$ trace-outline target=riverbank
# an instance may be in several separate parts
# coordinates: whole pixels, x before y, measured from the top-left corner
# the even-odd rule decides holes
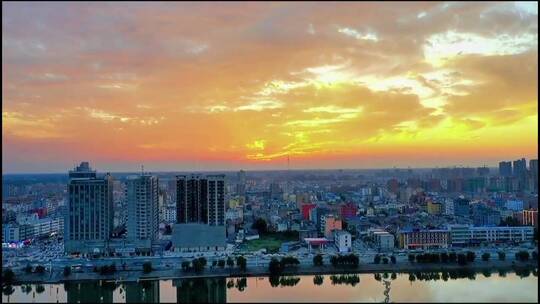
[[[61,271],[49,272],[40,275],[36,274],[16,273],[14,284],[26,284],[30,283],[43,284],[84,281],[97,281],[134,282],[146,280],[193,279],[193,278],[232,277],[270,276],[267,265],[257,267],[249,267],[244,273],[237,268],[207,268],[203,271],[199,273],[189,272],[185,272],[179,269],[159,270],[155,270],[145,275],[142,271],[124,271],[120,270],[113,274],[107,275],[102,275],[93,272],[89,273],[73,273],[66,278]],[[461,269],[465,269],[477,271],[509,271],[525,269],[533,269],[538,267],[537,261],[520,262],[510,261],[497,261],[476,261],[465,266],[461,266],[457,264],[444,263],[430,264],[408,263],[388,264],[361,264],[355,269],[347,267],[348,268],[335,267],[328,265],[318,267],[305,265],[299,266],[294,269],[286,269],[281,275],[289,276],[292,275],[316,275],[350,273],[378,273],[387,272],[391,273],[426,272],[448,271]]]

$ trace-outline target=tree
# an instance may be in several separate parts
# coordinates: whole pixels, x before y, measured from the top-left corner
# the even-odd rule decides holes
[[[181,267],[184,272],[189,270],[190,266],[190,262],[188,261],[184,261],[181,263]]]
[[[391,262],[392,264],[396,264],[396,257],[392,255],[391,258],[390,256]]]
[[[388,264],[389,261],[387,257],[386,257],[382,258],[383,265],[384,264]]]
[[[333,267],[337,267],[338,265],[338,257],[336,256],[331,256],[330,261]]]
[[[2,273],[2,282],[5,284],[9,285],[12,283],[13,283],[15,276],[14,272],[9,268],[5,268],[3,272]]]
[[[234,267],[234,263],[235,264],[233,259],[230,257],[228,257],[227,262],[227,266],[230,267]]]
[[[441,262],[446,263],[448,263],[449,259],[449,257],[448,253],[444,252],[440,254],[440,258]]]
[[[498,253],[498,257],[500,261],[505,260],[505,256],[506,256],[505,252],[499,251]]]
[[[281,267],[284,268],[288,266],[296,266],[300,264],[299,260],[296,258],[289,256],[282,258],[280,262],[281,263]]]
[[[3,286],[2,287],[2,291],[3,295],[7,296],[8,298],[8,303],[9,301],[9,296],[13,294],[15,291],[15,290],[12,285],[5,285]]]
[[[269,263],[269,271],[271,275],[277,275],[281,274],[282,270],[282,265],[276,258],[272,258],[270,262]]]
[[[31,273],[32,271],[32,266],[29,264],[27,264],[23,269],[25,273]]]
[[[486,252],[482,254],[482,260],[485,261],[489,261],[490,257],[490,254],[487,252]]]
[[[321,275],[316,275],[313,280],[315,285],[322,285],[324,280],[324,277]]]
[[[375,255],[374,259],[374,263],[377,264],[379,264],[381,262],[381,258],[378,254],[376,255]]]
[[[28,284],[24,285],[22,285],[21,288],[22,292],[25,292],[23,293],[28,294],[32,292],[32,285]]]
[[[532,256],[533,260],[537,260],[538,258],[538,252],[537,251],[533,251],[532,254]]]
[[[259,234],[266,234],[268,229],[266,221],[262,218],[259,218],[253,223],[252,228],[257,230]]]
[[[239,256],[238,258],[237,256],[236,263],[238,267],[239,267],[241,271],[245,271],[247,266],[247,261],[243,256]]]
[[[38,265],[37,267],[36,265],[35,272],[39,274],[43,274],[45,271],[45,267],[41,265]]]
[[[523,261],[527,261],[529,259],[529,255],[528,251],[520,251],[515,254],[516,260]]]
[[[204,265],[202,260],[198,258],[196,258],[192,260],[193,270],[198,273],[200,272],[204,269]]]
[[[409,254],[408,257],[409,262],[413,263],[415,260],[415,255],[413,254]]]
[[[221,259],[218,261],[218,265],[220,268],[224,268],[225,265],[225,263],[226,265],[225,260]]]
[[[172,233],[172,229],[170,225],[166,225],[165,228],[164,234],[167,235],[171,235]]]
[[[448,258],[449,256],[449,261],[453,263],[457,261],[457,254],[454,252],[450,252]]]
[[[44,292],[45,291],[45,287],[43,285],[39,284],[36,287],[36,293],[40,294]]]
[[[212,266],[213,268],[216,267],[217,263],[217,261],[215,260],[212,261]]]
[[[459,255],[458,253],[457,260],[459,265],[463,266],[467,264],[467,258],[465,254],[461,253]]]
[[[502,219],[499,224],[499,226],[509,226],[513,227],[516,226],[520,226],[520,225],[519,221],[515,218],[511,216],[509,216],[505,218],[507,219]]]
[[[147,274],[151,272],[152,272],[153,268],[152,267],[152,263],[150,262],[147,262],[143,263],[143,273]]]
[[[467,261],[470,262],[474,262],[475,258],[475,253],[472,251],[468,251],[466,255]]]
[[[206,267],[207,263],[207,261],[205,257],[200,257],[199,260],[202,266],[205,267]]]
[[[313,262],[314,266],[323,266],[323,258],[321,254],[318,254],[313,257]]]
[[[71,267],[69,266],[65,266],[63,272],[64,277],[66,277],[70,275],[71,273]]]

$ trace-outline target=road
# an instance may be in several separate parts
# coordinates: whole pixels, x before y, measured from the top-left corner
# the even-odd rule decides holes
[[[172,256],[171,255],[159,256],[116,257],[111,257],[95,259],[77,258],[64,257],[47,262],[37,262],[34,264],[42,264],[48,269],[52,266],[55,271],[62,271],[64,267],[78,264],[83,266],[84,271],[91,272],[94,266],[101,266],[115,264],[119,270],[125,262],[127,270],[141,270],[143,263],[148,261],[152,263],[152,267],[157,270],[180,269],[182,261],[191,261],[194,257],[204,256],[207,260],[207,267],[211,267],[213,260],[217,261],[221,259],[226,260],[228,255],[234,258],[241,255],[231,252],[226,253],[220,253],[216,256],[214,253],[196,254],[191,253]],[[282,257],[287,256],[287,254],[275,254],[261,255],[245,254],[244,256],[247,260],[247,267],[252,267],[267,266],[272,257]],[[475,252],[477,261],[481,259],[481,255],[485,252],[489,252],[492,260],[498,259],[498,253],[501,249],[485,248],[481,249],[445,250],[431,250],[428,252],[457,252],[470,250]],[[297,254],[293,253],[289,255],[297,258],[302,266],[309,266],[313,264],[313,259],[314,253]],[[373,263],[374,258],[377,253],[373,251],[356,253],[359,257],[360,263],[369,264]],[[521,248],[513,248],[503,250],[506,254],[506,260],[510,261],[515,259],[515,253],[523,249]],[[408,253],[393,253],[398,263],[403,263],[408,261]],[[324,264],[329,265],[331,256],[336,253],[323,253]],[[12,268],[21,270],[27,263],[19,263],[19,265]],[[383,254],[389,258],[392,254]]]

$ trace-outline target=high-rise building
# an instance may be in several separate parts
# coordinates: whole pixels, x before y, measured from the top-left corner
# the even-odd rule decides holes
[[[282,199],[283,197],[283,192],[279,184],[274,182],[270,184],[270,198],[273,199]]]
[[[224,201],[225,197],[225,175],[210,175],[193,174],[189,175],[177,175],[177,223],[202,223],[214,226],[224,226],[225,205]]]
[[[470,214],[470,202],[468,199],[460,198],[459,198],[454,200],[454,215],[468,217]]]
[[[77,252],[85,254],[90,253],[102,253],[105,248],[105,243],[109,240],[113,227],[113,178],[108,174],[101,178],[97,178],[96,171],[91,170],[88,162],[83,162],[71,172],[69,172],[68,193],[68,198],[64,226],[65,231],[64,236],[64,245],[66,253],[72,253]]]
[[[246,181],[246,176],[245,171],[241,170],[238,173],[238,179],[237,188],[236,190],[238,195],[243,196],[245,195]]]
[[[485,176],[489,175],[490,170],[488,169],[490,168],[483,166],[485,167],[478,167],[476,170],[478,176]]]
[[[512,164],[509,160],[508,162],[502,161],[503,162],[499,162],[499,175],[504,176],[511,176],[512,174]]]
[[[523,158],[518,160],[513,161],[513,170],[512,172],[514,176],[523,176],[527,171],[526,164],[526,160]]]
[[[531,174],[533,186],[533,189],[530,189],[538,192],[538,159],[531,159],[529,162],[529,169]]]
[[[145,241],[151,246],[152,241],[157,240],[159,231],[159,193],[158,180],[157,176],[147,175],[141,175],[139,176],[129,176],[127,180],[127,207],[128,211],[127,228],[127,238],[135,242]]]

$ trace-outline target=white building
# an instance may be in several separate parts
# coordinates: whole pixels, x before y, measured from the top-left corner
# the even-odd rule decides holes
[[[444,203],[445,210],[445,214],[448,215],[454,215],[454,203],[452,199],[448,198],[447,198]]]
[[[510,210],[515,211],[522,211],[524,207],[524,205],[523,201],[519,200],[507,200],[505,204],[505,207]]]
[[[170,223],[174,223],[176,220],[176,207],[172,206],[167,206],[162,209],[160,213],[161,214],[161,218],[160,221],[163,222]]]
[[[240,208],[231,208],[226,211],[225,216],[225,220],[231,220],[233,221],[244,218],[243,217],[243,210],[240,206]]]
[[[352,244],[352,238],[350,233],[346,231],[340,230],[334,230],[334,239],[335,245],[339,253],[350,252],[351,252]]]
[[[377,248],[381,250],[382,251],[392,250],[394,247],[394,235],[389,233],[385,231],[377,231],[373,232],[373,238],[376,244]]]
[[[39,219],[32,224],[34,227],[34,233],[36,236],[45,235],[49,235],[53,233],[59,234],[63,234],[64,226],[64,220],[63,216],[58,218],[47,218]]]
[[[141,245],[146,249],[150,249],[152,241],[157,240],[159,228],[159,190],[158,186],[159,182],[157,176],[148,175],[128,176],[127,183],[127,200],[128,204],[127,233],[128,239],[132,241],[141,241]]]
[[[488,243],[511,242],[523,242],[532,241],[534,234],[534,227],[530,226],[506,227],[474,227],[466,225],[449,225],[448,229],[450,232],[450,237],[452,246],[466,246],[470,244]]]
[[[20,240],[19,227],[18,225],[10,224],[3,224],[2,227],[2,232],[3,230],[2,237],[2,243],[13,242],[17,242]]]
[[[288,228],[287,222],[283,221],[279,222],[278,222],[276,227],[278,232],[286,231]]]

